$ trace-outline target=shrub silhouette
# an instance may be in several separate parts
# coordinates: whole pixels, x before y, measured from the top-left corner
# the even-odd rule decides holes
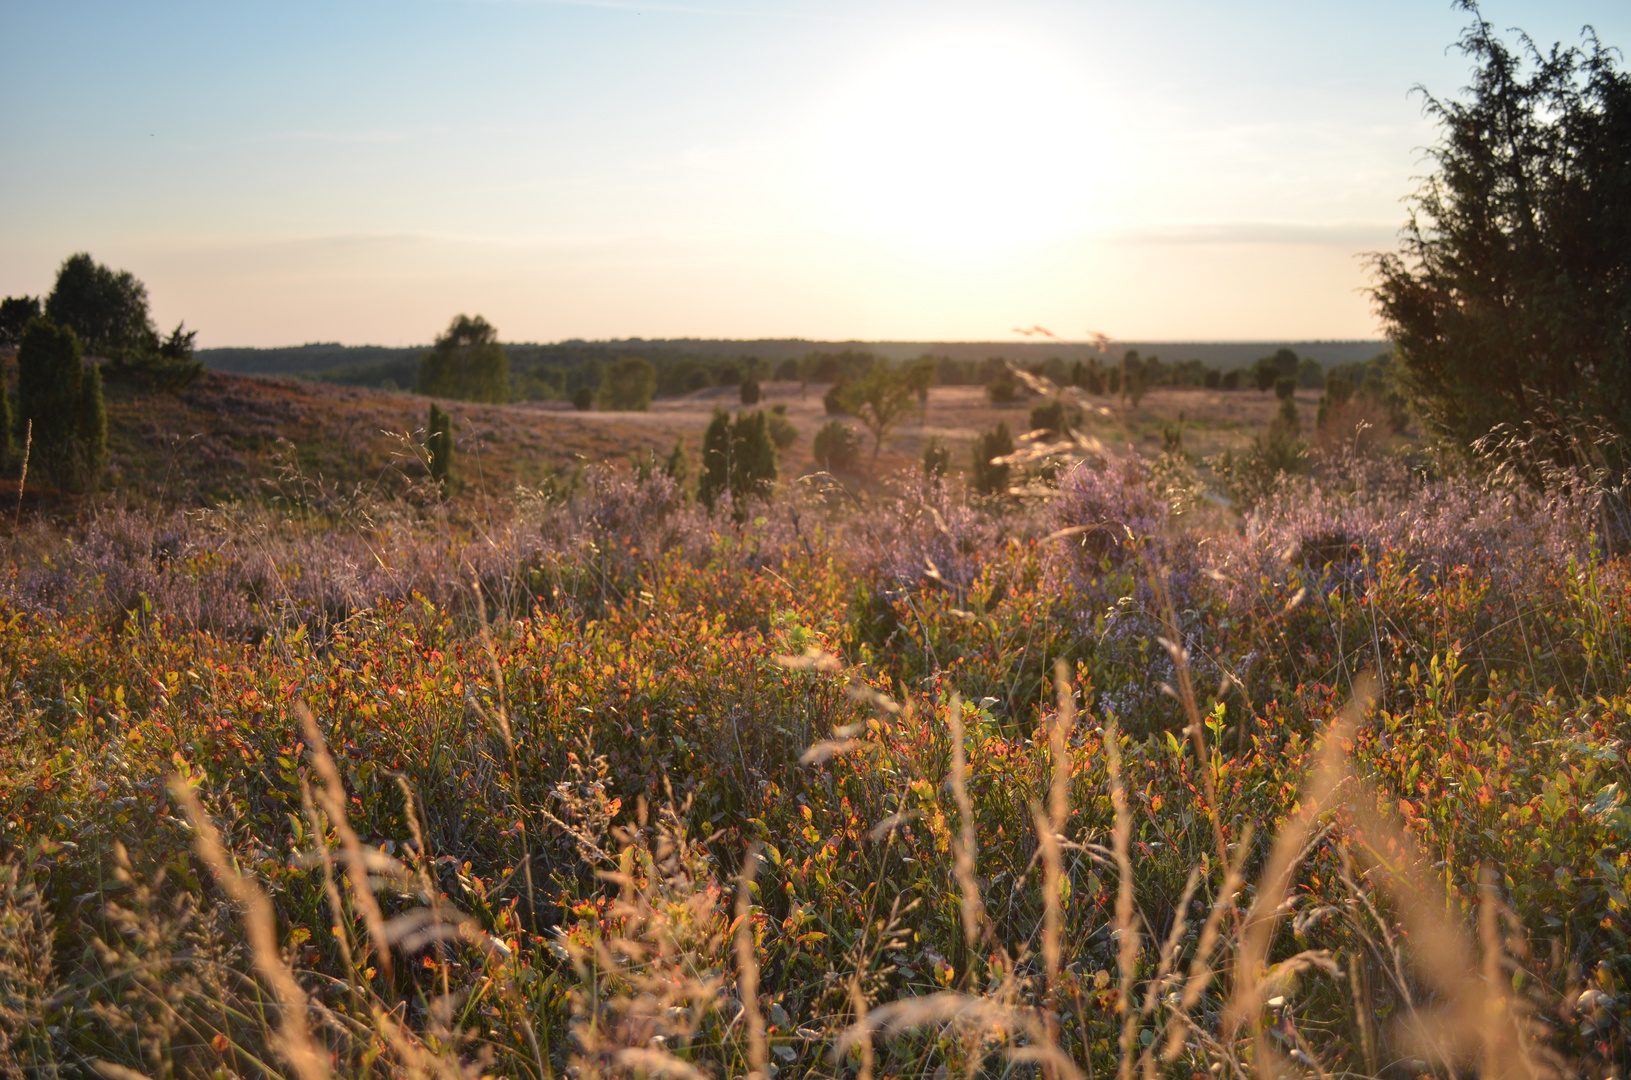
[[[745,516],[747,503],[750,498],[768,496],[778,475],[776,447],[771,435],[766,414],[762,410],[738,413],[734,420],[723,410],[716,411],[704,435],[698,499],[712,511],[721,494],[729,493],[738,516]]]
[[[847,425],[837,421],[827,421],[817,432],[813,441],[813,453],[818,464],[829,473],[850,473],[856,470],[860,455],[860,439]]]
[[[455,449],[452,424],[449,415],[433,402],[429,408],[426,439],[429,471],[433,479],[445,490],[452,484]]]
[[[95,485],[106,462],[106,416],[100,371],[85,366],[78,337],[71,328],[58,326],[46,316],[32,320],[24,334],[18,353],[17,425],[31,427],[33,468],[39,468],[62,488],[76,492]]]
[[[994,463],[992,459],[1011,454],[1014,449],[1013,440],[1006,423],[1001,423],[993,430],[982,434],[976,438],[972,452],[971,487],[977,494],[994,495],[1006,492],[1009,484],[1010,466],[1005,463]]]

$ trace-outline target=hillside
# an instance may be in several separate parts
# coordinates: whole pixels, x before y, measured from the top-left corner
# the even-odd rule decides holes
[[[424,428],[429,400],[418,395],[297,380],[208,372],[196,385],[174,392],[110,383],[107,388],[110,458],[106,487],[131,497],[189,506],[258,495],[293,466],[309,480],[343,488],[423,475],[403,439]],[[678,440],[684,442],[695,477],[703,431],[716,408],[740,408],[736,387],[713,387],[657,401],[647,413],[578,412],[560,402],[526,402],[500,406],[466,402],[441,402],[453,415],[464,498],[506,493],[586,462],[666,455]],[[1276,411],[1272,394],[1158,387],[1126,410],[1112,396],[1083,420],[1083,431],[1111,446],[1131,446],[1150,457],[1160,451],[1165,430],[1182,430],[1186,449],[1199,456],[1241,450]],[[933,387],[925,410],[911,414],[871,458],[871,440],[854,418],[839,418],[864,440],[862,472],[876,478],[916,464],[930,438],[950,447],[954,472],[966,471],[975,437],[1003,423],[1016,435],[1029,428],[1034,396],[996,406],[978,386]],[[813,436],[830,418],[823,407],[824,384],[764,383],[764,407],[782,407],[798,436],[780,455],[781,474],[792,478],[815,470]],[[1306,427],[1312,429],[1319,391],[1300,391],[1297,402]]]

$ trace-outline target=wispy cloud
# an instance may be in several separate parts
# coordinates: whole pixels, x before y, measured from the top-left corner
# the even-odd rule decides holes
[[[1225,245],[1229,244],[1304,245],[1374,248],[1391,246],[1397,239],[1398,223],[1358,222],[1197,222],[1137,227],[1123,231],[1112,237],[1117,243],[1151,245]]]
[[[259,142],[299,142],[329,144],[387,144],[407,142],[415,136],[410,132],[396,130],[373,129],[346,131],[300,130],[268,133],[251,140]]]
[[[744,8],[717,7],[634,0],[466,0],[466,2],[509,4],[538,7],[554,6],[595,8],[611,10],[679,14],[742,16],[801,21],[821,21],[819,16],[806,13]]]

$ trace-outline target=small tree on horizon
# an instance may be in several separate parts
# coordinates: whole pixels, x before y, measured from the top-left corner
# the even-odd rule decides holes
[[[855,416],[872,435],[874,440],[872,458],[876,460],[881,450],[882,441],[916,406],[916,391],[911,381],[899,370],[879,363],[859,379],[844,386],[838,393],[838,401],[848,413]]]
[[[119,360],[133,360],[158,351],[159,339],[150,317],[147,288],[128,271],[113,271],[83,251],[67,258],[61,265],[52,291],[43,304],[43,314],[61,327],[73,330],[83,352]]]
[[[648,411],[657,386],[656,368],[647,360],[639,357],[626,357],[611,363],[604,372],[596,398],[602,410],[620,412]]]
[[[437,338],[434,347],[421,355],[417,386],[418,393],[430,396],[503,404],[510,400],[509,365],[507,354],[498,342],[496,329],[481,316],[469,317],[461,313],[451,321],[447,330]]]

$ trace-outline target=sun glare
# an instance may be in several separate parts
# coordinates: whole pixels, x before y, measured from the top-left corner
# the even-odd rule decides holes
[[[1067,60],[1045,44],[1004,35],[965,32],[916,42],[885,56],[845,86],[832,111],[823,146],[828,190],[840,228],[911,247],[930,257],[990,257],[1057,236],[1079,222],[1089,201],[1092,135],[1086,90]]]

